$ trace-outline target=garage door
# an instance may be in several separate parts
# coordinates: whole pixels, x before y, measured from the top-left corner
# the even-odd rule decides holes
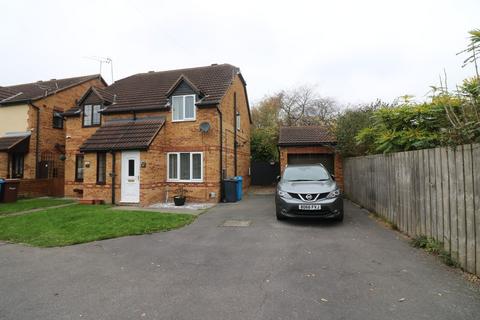
[[[334,172],[334,154],[288,154],[288,164],[313,164],[320,163],[324,165],[332,175]]]

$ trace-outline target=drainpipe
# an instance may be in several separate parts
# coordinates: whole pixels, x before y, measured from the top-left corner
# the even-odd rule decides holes
[[[36,110],[36,142],[35,161],[35,177],[38,178],[39,178],[38,162],[39,162],[39,139],[40,119],[40,108],[32,103],[31,101],[29,104],[30,105]]]
[[[114,205],[116,201],[115,200],[115,188],[116,174],[115,170],[116,162],[116,155],[114,151],[113,150],[110,152],[112,156],[112,165],[111,182],[112,186],[111,189],[112,195],[111,193],[112,203]]]
[[[233,119],[234,123],[234,176],[237,176],[237,128],[237,120],[236,122],[237,116],[237,101],[236,92],[234,92],[234,115]]]
[[[219,127],[220,133],[220,153],[219,151],[220,156],[219,160],[220,165],[219,166],[220,188],[220,192],[219,199],[223,201],[223,154],[222,156],[223,150],[223,122],[222,113],[217,104],[216,109],[219,115],[220,123]]]

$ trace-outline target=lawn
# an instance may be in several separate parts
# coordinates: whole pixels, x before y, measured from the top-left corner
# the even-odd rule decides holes
[[[156,212],[112,210],[108,205],[74,205],[66,207],[45,210],[29,214],[0,218],[0,240],[27,244],[40,247],[64,246],[130,235],[137,235],[175,229],[191,223],[196,217],[186,214],[156,213]]]
[[[19,200],[13,203],[0,203],[0,215],[18,212],[35,209],[49,207],[70,203],[74,202],[71,200],[55,198],[35,198],[33,199],[27,199]]]

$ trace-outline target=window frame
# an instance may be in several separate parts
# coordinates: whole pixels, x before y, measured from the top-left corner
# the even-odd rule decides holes
[[[241,131],[241,116],[240,112],[237,111],[236,116],[236,120],[235,118],[236,123],[236,127],[237,131]]]
[[[52,127],[55,129],[63,129],[64,127],[64,121],[63,116],[62,116],[60,111],[58,111],[54,110],[53,112],[52,123]],[[56,119],[60,119],[60,124],[59,126],[56,122]]]
[[[107,168],[107,153],[105,152],[98,152],[97,155],[97,160],[96,165],[97,163],[96,174],[96,184],[99,185],[104,185],[106,184],[107,176],[107,172],[106,174]],[[103,178],[103,181],[100,180],[100,168],[99,164],[101,155],[102,156],[104,157],[104,161],[103,166],[104,166],[102,178]]]
[[[202,183],[204,179],[204,157],[203,152],[192,151],[194,152],[167,152],[167,158],[166,156],[167,164],[167,182],[174,182],[197,183]],[[190,179],[180,179],[181,173],[181,158],[180,154],[189,154]],[[193,163],[192,159],[194,154],[200,154],[200,179],[193,179]],[[174,155],[173,154],[177,155],[177,178],[175,179],[170,178],[170,155]]]
[[[98,104],[86,104],[83,107],[82,127],[96,127],[101,126],[102,119],[101,108],[102,110],[102,105]],[[86,108],[90,106],[90,124],[86,124],[85,122],[86,116]],[[94,123],[94,111],[95,107],[98,107],[98,115],[99,115],[98,119],[98,123]]]
[[[85,164],[84,159],[85,161],[84,154],[76,154],[75,157],[75,181],[78,182],[83,182],[84,180],[84,172]],[[79,159],[82,158],[82,164],[83,162],[82,171],[82,176],[83,177],[79,178],[78,171]]]
[[[10,164],[11,168],[11,178],[16,179],[22,179],[24,176],[24,168],[25,154],[23,153],[13,153],[10,158],[11,158]],[[19,174],[18,175],[15,173],[19,172]],[[17,163],[17,160],[19,160],[19,163]],[[17,164],[21,164],[18,167]]]
[[[189,94],[187,95],[176,95],[171,97],[171,108],[172,122],[181,122],[196,121],[196,95],[194,94]],[[174,117],[174,110],[173,101],[175,97],[177,97],[175,98],[181,97],[183,102],[182,107],[182,113],[183,117],[184,118],[175,120]],[[188,97],[193,97],[193,117],[191,118],[186,118],[185,116],[185,112],[186,98]]]

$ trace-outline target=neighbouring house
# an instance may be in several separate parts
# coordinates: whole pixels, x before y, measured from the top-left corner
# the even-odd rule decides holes
[[[64,113],[66,120],[66,168],[65,195],[89,200],[102,200],[108,203],[122,203],[146,205],[158,202],[172,201],[173,196],[186,192],[187,201],[216,202],[222,200],[222,180],[227,177],[242,176],[244,190],[250,185],[250,133],[251,119],[246,84],[239,68],[228,64],[167,71],[141,73],[119,80],[104,89],[93,87],[78,101],[76,106]]]
[[[19,191],[21,195],[28,196],[51,195],[63,195],[64,162],[60,159],[65,152],[65,131],[62,113],[68,109],[92,86],[104,87],[106,84],[99,74],[63,79],[54,79],[31,83],[0,87],[0,178],[16,178],[21,179]]]
[[[280,166],[282,174],[287,164],[307,164],[322,163],[328,169],[330,173],[334,175],[338,185],[343,191],[343,180],[342,157],[335,149],[336,143],[336,139],[333,133],[328,128],[320,126],[305,126],[303,127],[284,127],[280,128],[278,145],[280,154]]]

